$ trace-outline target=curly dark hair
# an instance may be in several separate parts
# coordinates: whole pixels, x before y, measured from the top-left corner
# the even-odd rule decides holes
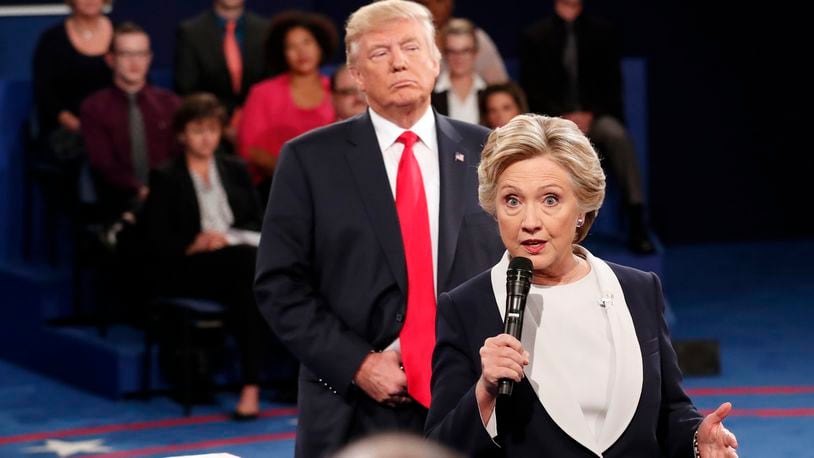
[[[320,66],[325,64],[332,56],[338,47],[338,35],[336,27],[330,18],[321,14],[297,10],[291,10],[279,13],[272,18],[266,45],[267,65],[272,77],[290,70],[285,55],[285,41],[287,33],[295,27],[302,27],[309,31],[315,38],[321,50]]]

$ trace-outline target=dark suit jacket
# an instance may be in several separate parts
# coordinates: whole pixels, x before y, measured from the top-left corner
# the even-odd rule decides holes
[[[141,220],[147,249],[153,265],[166,269],[185,256],[185,250],[201,231],[199,206],[193,183],[184,155],[179,156],[152,170],[150,179],[151,187]],[[233,227],[242,229],[259,231],[262,214],[260,204],[244,163],[240,158],[217,155],[215,161],[220,179],[225,191],[234,217]]]
[[[244,34],[241,48],[242,56],[243,75],[240,95],[233,93],[230,77],[223,52],[223,41],[224,31],[219,25],[213,9],[180,23],[177,33],[174,76],[176,91],[183,96],[195,92],[210,92],[217,96],[227,107],[230,113],[238,106],[243,104],[251,86],[265,78],[267,74],[265,43],[269,27],[269,21],[262,17],[247,11],[243,14],[244,26]]]
[[[473,389],[481,373],[479,350],[485,339],[503,333],[503,322],[496,304],[489,270],[447,294],[442,294],[438,304],[437,343],[433,360],[432,402],[425,430],[430,437],[473,456],[588,458],[597,456],[563,431],[546,411],[527,379],[516,385],[509,402],[497,406],[498,441],[503,448],[496,447],[483,426]],[[621,436],[602,456],[609,458],[693,457],[692,438],[701,418],[680,386],[682,378],[663,317],[664,304],[660,283],[655,275],[619,265],[608,263],[620,282],[642,352],[643,370],[643,384],[638,406],[630,423]]]
[[[581,107],[585,111],[590,111],[597,115],[611,115],[623,121],[621,64],[618,38],[610,24],[582,13],[574,23],[578,46],[578,83]],[[520,42],[520,82],[527,95],[531,112],[554,116],[558,116],[570,110],[566,105],[565,95],[569,80],[563,63],[563,56],[567,35],[565,22],[555,15],[533,25],[522,34]]]
[[[383,349],[399,336],[405,317],[407,274],[398,218],[381,151],[368,112],[356,117],[315,130],[286,143],[281,153],[267,206],[258,258],[255,290],[259,307],[273,329],[301,363],[297,456],[317,456],[344,443],[361,400],[370,399],[351,382],[363,359],[371,351]],[[494,220],[478,206],[476,167],[487,131],[481,127],[436,116],[440,174],[440,205],[437,290],[445,292],[498,261],[502,250]]]

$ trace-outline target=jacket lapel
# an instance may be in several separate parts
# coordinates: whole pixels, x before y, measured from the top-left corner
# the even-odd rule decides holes
[[[350,169],[371,224],[401,290],[407,294],[406,264],[400,227],[394,201],[382,155],[369,114],[366,113],[348,122],[349,132],[348,141],[352,146],[345,153]]]
[[[602,302],[606,308],[615,352],[615,372],[613,385],[611,389],[607,414],[597,444],[600,450],[607,450],[619,439],[632,420],[638,406],[643,384],[643,366],[642,355],[633,320],[619,280],[608,265],[584,250],[586,257],[597,274],[602,292]]]
[[[448,119],[435,113],[438,142],[438,154],[440,178],[439,233],[437,271],[437,286],[439,293],[446,289],[447,279],[453,264],[460,228],[465,211],[464,200],[459,196],[466,190],[466,172],[469,167],[474,167],[480,155],[465,150],[460,143],[462,138]]]
[[[222,84],[224,81],[230,89],[231,87],[231,80],[223,51],[224,41],[224,31],[218,26],[218,19],[213,11],[209,11],[210,18],[207,29],[204,33],[199,34],[197,38],[201,45],[198,49],[201,51],[201,55],[213,60],[215,68],[222,69],[220,76]]]
[[[528,296],[521,338],[522,345],[530,352],[534,349],[540,350],[539,354],[532,353],[529,366],[525,367],[526,378],[546,411],[555,423],[572,438],[598,456],[613,445],[628,427],[638,406],[643,380],[643,372],[640,348],[633,322],[619,281],[608,265],[579,247],[598,276],[603,302],[608,310],[608,318],[615,350],[615,375],[605,422],[597,440],[590,431],[576,397],[568,388],[570,384],[556,364],[551,352],[557,350],[543,346],[536,349],[535,342],[541,319],[543,306],[542,298],[532,293]],[[501,318],[505,319],[506,286],[505,281],[509,258],[507,252],[501,261],[492,269],[491,276],[495,299]]]
[[[558,427],[575,440],[596,455],[601,456],[595,440],[588,427],[577,400],[568,388],[570,385],[556,365],[549,352],[557,350],[541,346],[542,354],[536,353],[535,342],[538,328],[542,315],[542,298],[534,294],[530,294],[527,299],[521,338],[524,348],[532,354],[528,365],[524,370],[528,381],[543,407]],[[509,263],[509,255],[505,253],[503,259],[491,270],[492,284],[496,302],[501,318],[505,319],[506,285],[506,273]]]

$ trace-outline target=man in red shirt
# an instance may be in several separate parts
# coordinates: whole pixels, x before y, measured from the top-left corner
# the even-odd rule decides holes
[[[98,199],[106,217],[111,220],[131,218],[149,192],[148,174],[150,168],[175,154],[177,149],[171,126],[172,117],[180,102],[179,98],[170,91],[149,85],[146,80],[152,57],[149,37],[142,28],[132,23],[123,23],[115,29],[110,50],[105,58],[114,72],[113,86],[94,93],[83,102],[80,112],[82,131],[89,162],[96,181]]]

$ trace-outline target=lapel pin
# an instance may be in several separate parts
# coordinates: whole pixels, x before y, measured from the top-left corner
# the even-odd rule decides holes
[[[462,153],[455,153],[455,161],[462,162],[464,162],[464,154]]]

